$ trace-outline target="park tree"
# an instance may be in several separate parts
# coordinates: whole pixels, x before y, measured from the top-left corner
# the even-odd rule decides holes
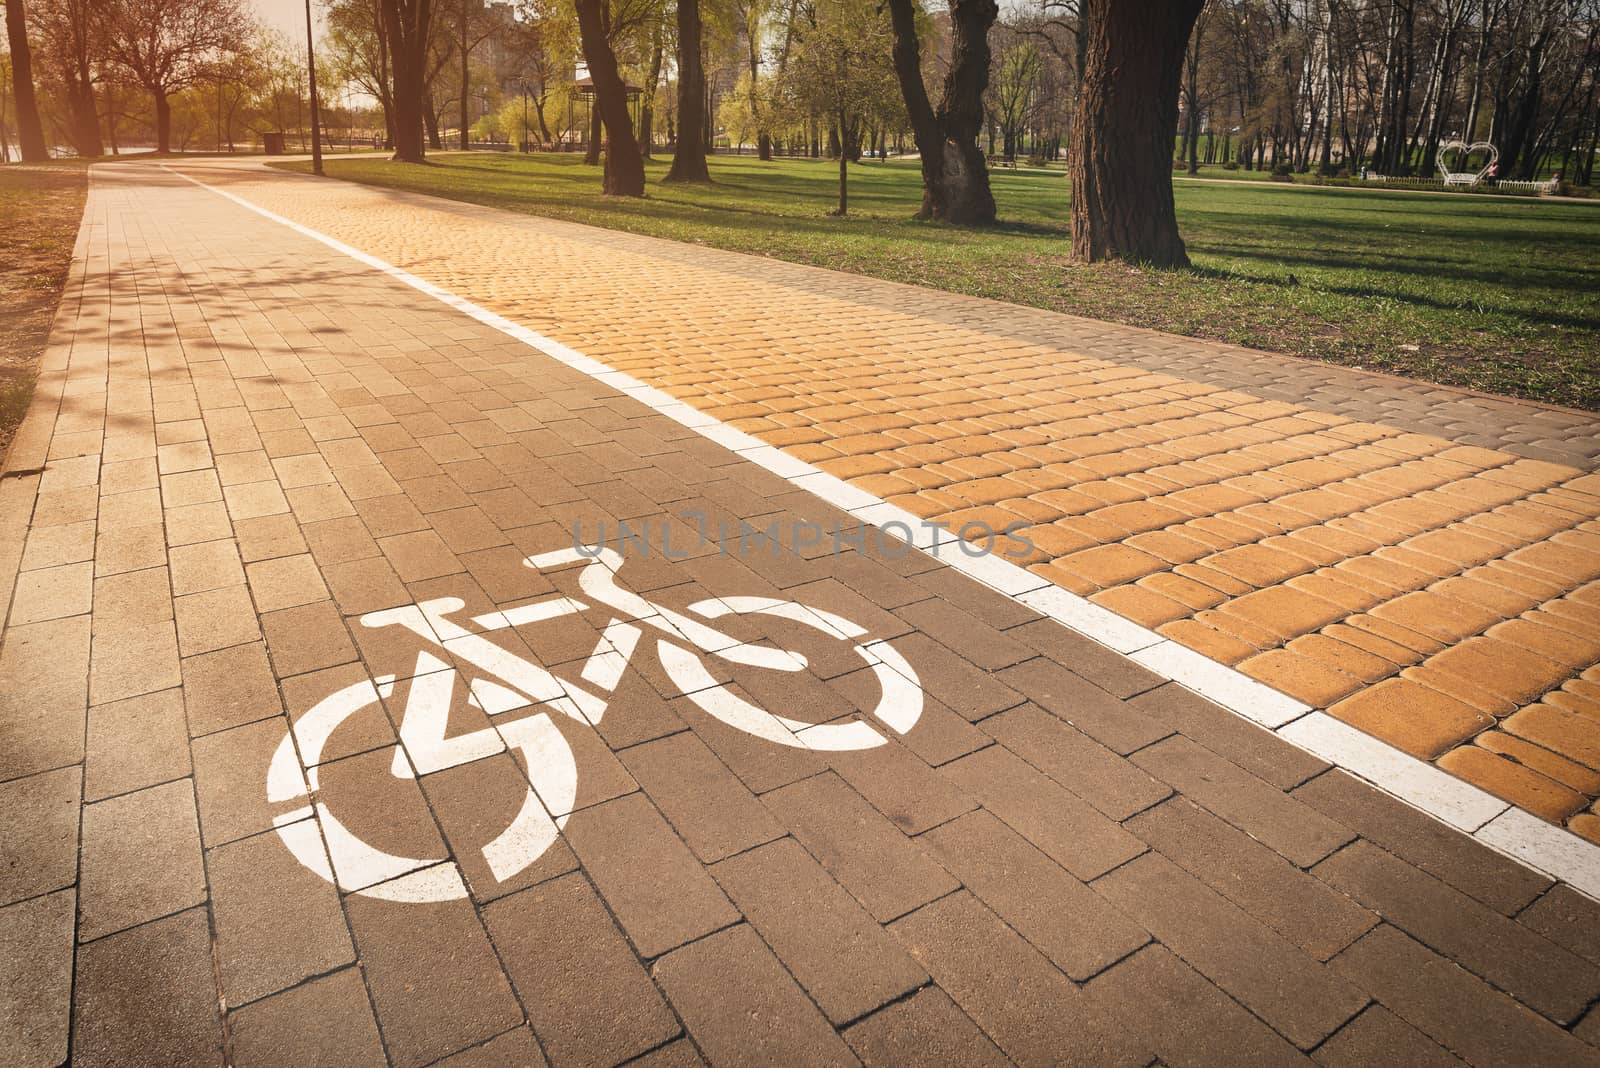
[[[581,47],[593,86],[595,107],[603,124],[607,147],[605,156],[602,189],[608,195],[644,196],[643,160],[634,134],[628,106],[626,85],[622,78],[610,35],[604,0],[575,0]]]
[[[386,142],[394,143],[394,107],[388,43],[382,12],[382,0],[333,0],[326,9],[326,40],[337,77],[378,101],[383,116]]]
[[[1069,160],[1071,179],[1071,240],[1073,257],[1086,262],[1119,259],[1165,268],[1188,266],[1187,252],[1178,231],[1172,188],[1172,163],[1176,134],[1179,81],[1190,32],[1205,0],[1082,0],[1086,23],[1085,60],[1076,131]]]
[[[950,62],[937,108],[931,104],[924,81],[915,0],[887,0],[892,22],[892,51],[893,67],[919,153],[924,190],[921,216],[964,225],[986,225],[995,222],[996,212],[984,155],[976,143],[984,121],[983,99],[990,75],[989,31],[999,14],[996,0],[950,0],[952,46]]]
[[[172,151],[172,96],[212,75],[215,65],[228,54],[243,48],[253,24],[241,0],[106,0],[107,52],[149,96],[154,107],[158,154]]]
[[[786,70],[787,85],[800,111],[816,115],[829,122],[838,141],[838,199],[834,214],[843,217],[848,213],[848,167],[862,152],[862,133],[870,119],[883,117],[884,106],[896,93],[895,73],[890,57],[894,33],[881,11],[871,0],[815,0],[810,21],[796,27]]]
[[[391,75],[394,161],[419,163],[425,160],[424,124],[429,64],[429,45],[433,11],[430,0],[379,0]]]
[[[18,129],[18,137],[21,157],[24,162],[42,162],[49,158],[36,100],[26,13],[23,0],[6,0],[6,17],[8,41],[11,56],[12,94]]]
[[[469,108],[471,84],[471,58],[475,49],[495,30],[498,24],[485,8],[483,0],[456,0],[454,45],[459,59],[459,73],[460,147],[464,150],[469,147]]]
[[[35,0],[28,13],[41,54],[61,92],[67,115],[66,128],[67,136],[79,156],[89,158],[101,155],[103,151],[98,110],[95,99],[95,86],[101,74],[98,69],[104,29],[97,16],[94,0]]]
[[[570,97],[572,77],[578,51],[575,13],[570,6],[557,0],[522,0],[518,7],[518,16],[511,28],[511,43],[517,65],[517,80],[527,97],[536,121],[541,144],[552,144],[557,135],[550,125],[553,116],[563,134],[566,127],[559,111]]]
[[[706,82],[703,61],[704,43],[699,0],[676,0],[679,135],[676,141],[672,163],[665,180],[669,182],[710,182],[705,139],[699,134],[706,122]]]
[[[1007,25],[993,33],[1000,45],[988,94],[990,115],[1001,131],[1004,156],[1008,161],[1015,161],[1021,148],[1024,135],[1032,121],[1043,71],[1042,55],[1034,38]]]
[[[768,126],[770,105],[763,95],[761,72],[762,41],[770,0],[735,0],[734,5],[745,41],[748,66],[747,76],[740,79],[745,105],[748,109],[748,123],[756,138],[758,158],[764,161],[772,160],[772,139]]]

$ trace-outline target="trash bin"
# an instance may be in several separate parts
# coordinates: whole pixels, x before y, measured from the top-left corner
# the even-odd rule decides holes
[[[284,153],[285,136],[283,132],[262,132],[263,152],[268,155],[280,155]]]

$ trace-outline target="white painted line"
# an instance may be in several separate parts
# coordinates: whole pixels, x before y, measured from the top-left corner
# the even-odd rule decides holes
[[[879,499],[824,471],[814,469],[814,472],[791,479],[797,485],[847,512],[881,503]]]
[[[973,556],[961,550],[958,544],[958,551],[947,557],[942,556],[951,567],[1011,597],[1046,588],[1050,585],[1048,581],[996,555]]]
[[[1473,836],[1479,840],[1595,898],[1600,899],[1600,849],[1565,830],[1519,809],[1509,808]]]
[[[1163,640],[1156,644],[1133,652],[1130,659],[1270,729],[1276,730],[1310,712],[1311,708],[1227,666],[1223,665],[1173,641]]]
[[[780,477],[792,481],[803,476],[821,473],[819,469],[772,446],[763,444],[756,448],[740,451],[740,455]]]
[[[752,436],[713,419],[712,422],[693,427],[704,436],[736,453],[742,453],[766,447],[765,443]]]
[[[1327,714],[1315,711],[1292,722],[1279,732],[1280,736],[1316,756],[1382,788],[1397,797],[1468,833],[1476,832],[1509,808],[1507,803],[1433,765],[1416,758]]]
[[[1161,636],[1064,589],[1052,585],[1017,596],[1020,602],[1080,633],[1124,655],[1164,642]]]
[[[959,536],[841,481],[581,353],[378,258],[163,164],[166,170],[225,199],[363,263],[564,364],[631,395],[649,407],[850,512],[858,518],[900,538],[1001,593],[1138,662],[1157,675],[1187,687],[1236,714],[1275,733],[1289,743],[1351,773],[1489,847],[1600,900],[1600,847],[1520,810],[1389,745],[1139,625],[1001,560],[970,567],[948,548]],[[398,885],[425,874],[419,873],[384,885]],[[781,453],[792,463],[773,460],[768,452]]]

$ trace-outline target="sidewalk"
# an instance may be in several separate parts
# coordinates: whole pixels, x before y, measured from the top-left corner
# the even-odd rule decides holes
[[[856,518],[789,480],[790,454],[744,447],[699,408],[883,495],[886,479],[942,463],[896,435],[945,422],[981,456],[1054,447],[985,421],[1030,405],[1070,406],[1130,458],[1201,398],[1236,413],[1259,399],[1062,355],[1039,340],[1000,340],[989,305],[873,283],[278,174],[185,165],[185,171],[493,308],[695,404],[694,410],[554,358],[339,251],[157,167],[97,166],[73,274],[32,413],[0,485],[0,581],[9,606],[0,651],[0,1040],[17,1063],[349,1064],[1036,1063],[1600,1063],[1600,906],[929,555],[868,541],[839,554],[793,544],[794,523],[855,530]],[[1538,552],[1569,543],[1583,560],[1592,474],[1292,411],[1253,411],[1279,465],[1283,439],[1344,433],[1351,459],[1408,447],[1404,472],[1450,470],[1475,487],[1538,482],[1506,506],[1575,520],[1500,568],[1537,589]],[[1447,397],[1438,410],[1505,412],[1499,444],[1581,452],[1591,431],[1560,414]],[[601,522],[652,531],[655,550],[616,569],[550,559]],[[740,552],[697,542],[689,516],[779,531],[788,544]],[[1006,392],[1047,363],[1064,398]],[[975,468],[896,501],[1010,477]],[[844,290],[858,283],[869,316],[847,320]],[[1099,474],[1092,486],[1137,485],[1141,471]],[[1124,363],[1163,360],[1157,334]],[[1039,572],[1070,586],[1066,552]]]

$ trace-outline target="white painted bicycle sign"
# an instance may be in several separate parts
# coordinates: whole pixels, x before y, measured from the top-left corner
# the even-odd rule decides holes
[[[687,606],[688,616],[625,589],[616,580],[624,559],[610,548],[593,555],[567,549],[528,557],[524,566],[544,571],[582,563],[577,585],[587,600],[557,595],[458,621],[465,602],[456,598],[433,599],[361,616],[361,627],[406,629],[421,642],[390,771],[397,778],[413,778],[517,750],[525,762],[530,785],[511,823],[481,849],[493,877],[504,882],[531,865],[554,843],[574,808],[579,772],[570,746],[552,717],[564,716],[588,729],[599,723],[646,633],[653,632],[656,654],[672,685],[702,712],[739,730],[778,745],[827,751],[871,749],[887,742],[873,721],[903,735],[917,723],[924,705],[920,679],[905,658],[885,641],[867,641],[867,629],[840,615],[793,601],[753,596],[712,597]],[[409,857],[389,853],[363,840],[319,797],[319,770],[329,738],[347,719],[393,695],[393,677],[349,685],[321,700],[295,722],[274,753],[268,773],[268,801],[305,803],[273,820],[283,841],[302,865],[345,890],[390,901],[442,901],[467,896],[458,865],[444,857]],[[803,654],[768,644],[740,641],[701,621],[740,615],[763,615],[797,623],[850,646],[876,677],[878,700],[867,716],[822,724],[793,719],[753,704],[707,669],[705,659],[712,656],[739,665],[791,673],[809,666]],[[484,637],[494,631],[551,624],[593,609],[610,615],[577,679],[562,678]],[[457,663],[470,665],[467,703],[491,717],[490,726],[450,736],[446,727],[460,678]]]

